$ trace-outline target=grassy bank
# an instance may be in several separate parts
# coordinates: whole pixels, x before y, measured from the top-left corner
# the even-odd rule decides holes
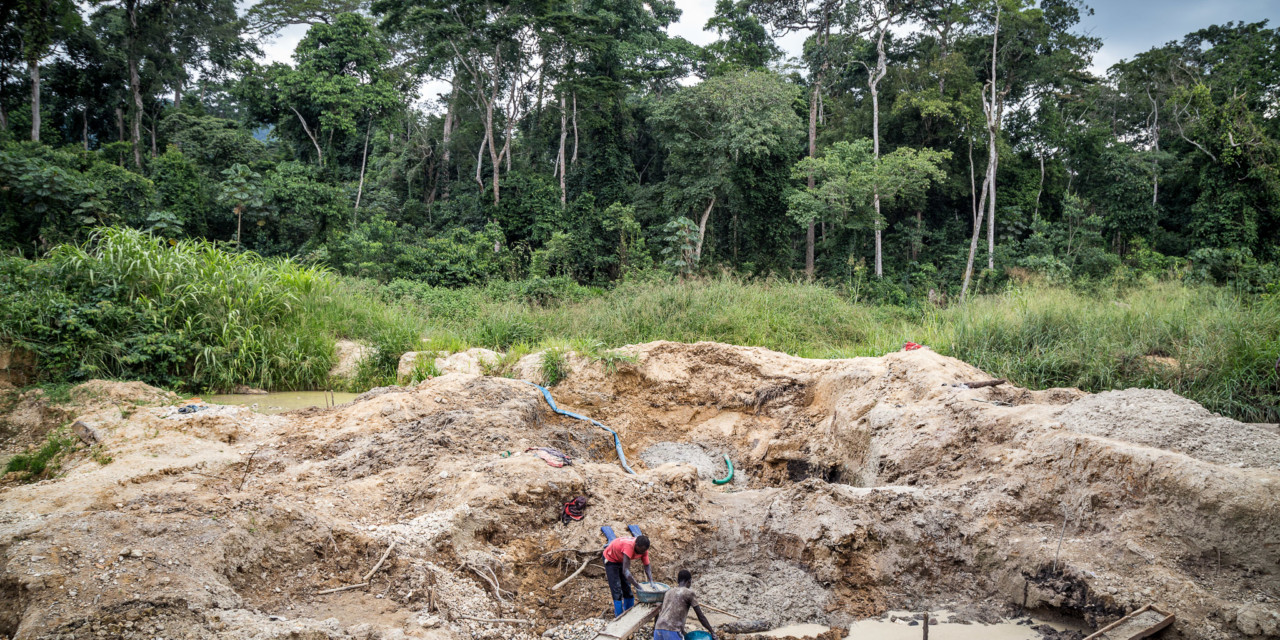
[[[1163,283],[1095,291],[1029,286],[939,309],[927,304],[910,308],[856,304],[836,289],[814,284],[722,278],[623,284],[612,290],[591,289],[558,279],[492,283],[484,288],[442,289],[404,281],[386,285],[338,278],[321,269],[224,250],[204,242],[167,243],[134,231],[106,230],[84,247],[60,247],[40,262],[0,259],[0,342],[36,351],[43,381],[57,383],[99,377],[141,380],[164,387],[197,391],[226,390],[240,384],[276,390],[328,388],[336,339],[356,339],[376,349],[347,387],[361,389],[393,381],[399,356],[408,350],[487,347],[515,354],[550,347],[596,352],[622,345],[662,339],[692,342],[702,340],[766,347],[801,356],[823,358],[884,354],[914,340],[1028,387],[1073,386],[1092,391],[1138,386],[1169,389],[1248,422],[1280,420],[1280,387],[1274,365],[1280,353],[1280,297],[1242,298],[1222,289]]]
[[[432,347],[455,350],[470,346],[522,350],[554,345],[600,348],[663,339],[692,342],[706,340],[765,347],[802,356],[824,358],[883,354],[913,340],[1029,387],[1073,386],[1092,391],[1132,387],[1166,388],[1199,401],[1214,410],[1251,421],[1277,421],[1280,392],[1274,365],[1280,353],[1280,298],[1244,300],[1222,289],[1165,283],[1087,293],[1065,288],[1027,287],[940,309],[873,306],[854,304],[831,288],[803,283],[745,283],[728,278],[693,282],[624,285],[604,294],[570,289],[561,301],[535,303],[508,288],[446,290],[400,284],[391,291],[405,297],[427,317]]]

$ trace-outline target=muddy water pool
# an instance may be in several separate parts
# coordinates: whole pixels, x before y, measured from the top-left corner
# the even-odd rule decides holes
[[[221,394],[204,397],[205,401],[211,404],[217,404],[247,406],[263,414],[274,414],[292,410],[314,407],[324,407],[329,403],[343,404],[354,399],[359,394],[340,392],[332,392],[331,399],[325,400],[331,393],[324,391],[292,391],[288,392],[273,392],[265,394]]]
[[[1019,624],[1017,620],[1008,620],[991,624],[974,622],[965,624],[950,621],[950,612],[940,611],[933,614],[939,623],[929,627],[929,640],[1041,640],[1042,636],[1034,627],[1045,623],[1059,631],[1069,630],[1082,632],[1086,635],[1093,630],[1082,625],[1059,621],[1048,621],[1033,617],[1032,624]],[[904,611],[891,611],[883,617],[860,620],[849,626],[845,638],[873,640],[920,640],[923,635],[920,623],[913,626],[904,620],[892,621],[891,617],[910,618],[915,614]],[[788,625],[761,633],[756,637],[771,638],[815,638],[830,630],[828,626],[804,623]],[[727,623],[731,618],[714,614],[711,618],[713,625]],[[691,622],[692,628],[697,628],[696,622]]]

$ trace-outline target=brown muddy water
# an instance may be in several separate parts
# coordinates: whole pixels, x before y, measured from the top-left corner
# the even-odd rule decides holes
[[[953,622],[951,612],[943,610],[932,614],[940,623],[929,627],[929,637],[933,640],[1039,640],[1043,635],[1031,627],[1046,624],[1058,631],[1078,631],[1088,634],[1093,630],[1082,624],[1057,620],[1046,620],[1033,616],[1031,625],[1019,624],[1014,620],[1007,620],[994,624]],[[891,611],[882,618],[860,620],[850,626],[847,638],[873,638],[877,640],[919,640],[923,636],[921,625],[911,626],[904,621],[891,621],[892,616],[896,615],[905,618],[914,614],[904,611]],[[777,637],[800,636],[795,633],[782,633]],[[777,633],[784,630],[775,630],[768,633]]]
[[[1091,630],[1082,625],[1032,618],[1033,625],[1019,624],[1014,620],[1008,620],[993,624],[951,622],[951,612],[939,611],[932,614],[940,623],[930,626],[930,638],[934,640],[1040,640],[1042,635],[1031,627],[1047,623],[1057,631],[1072,630],[1088,634]],[[846,637],[879,640],[921,640],[922,628],[919,624],[912,626],[905,621],[891,621],[891,616],[910,617],[915,613],[904,611],[891,611],[881,618],[860,620],[850,625]],[[802,623],[789,625],[757,634],[761,638],[816,638],[829,631],[829,626]]]
[[[211,404],[236,405],[245,406],[263,414],[275,414],[297,409],[316,407],[325,407],[329,403],[343,404],[354,399],[359,394],[342,392],[310,391],[292,391],[288,392],[273,392],[265,394],[221,394],[204,397],[205,401]],[[326,400],[327,395],[330,399]]]

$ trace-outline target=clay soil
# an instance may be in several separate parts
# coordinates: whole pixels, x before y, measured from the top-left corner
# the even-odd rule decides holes
[[[1179,618],[1166,637],[1204,639],[1266,637],[1280,633],[1280,432],[1224,419],[1170,393],[1136,390],[1090,395],[1071,389],[965,388],[953,385],[992,377],[968,364],[925,350],[846,360],[806,360],[756,348],[658,342],[624,348],[636,361],[611,367],[570,354],[570,375],[551,390],[561,406],[600,420],[620,432],[634,476],[623,471],[607,433],[551,412],[535,388],[518,380],[455,371],[415,386],[378,389],[334,409],[262,415],[243,407],[216,406],[180,415],[173,399],[144,386],[104,383],[54,409],[29,396],[9,402],[7,450],[28,446],[47,430],[83,415],[103,435],[103,445],[70,455],[55,478],[30,483],[11,473],[0,489],[0,638],[520,638],[589,636],[610,604],[600,567],[601,525],[639,524],[654,541],[654,578],[672,584],[679,568],[690,568],[703,601],[747,618],[838,627],[892,610],[967,612],[974,619],[1033,612],[1100,626],[1153,601]],[[590,502],[583,521],[560,523],[561,504],[581,494]],[[570,466],[554,468],[525,449],[552,446],[575,457]],[[715,485],[727,453],[737,469],[734,483]],[[585,563],[587,569],[558,591],[551,588]]]

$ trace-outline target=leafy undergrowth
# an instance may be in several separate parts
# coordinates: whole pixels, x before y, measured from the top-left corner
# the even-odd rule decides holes
[[[171,243],[136,230],[105,228],[83,246],[62,245],[37,262],[13,258],[0,260],[0,341],[35,352],[42,381],[65,382],[94,378],[136,379],[166,388],[226,390],[240,384],[280,390],[324,388],[334,361],[334,340],[344,336],[384,347],[383,352],[405,351],[421,334],[422,326],[413,315],[380,301],[365,288],[344,282],[323,269],[226,249],[209,242],[188,240]]]

